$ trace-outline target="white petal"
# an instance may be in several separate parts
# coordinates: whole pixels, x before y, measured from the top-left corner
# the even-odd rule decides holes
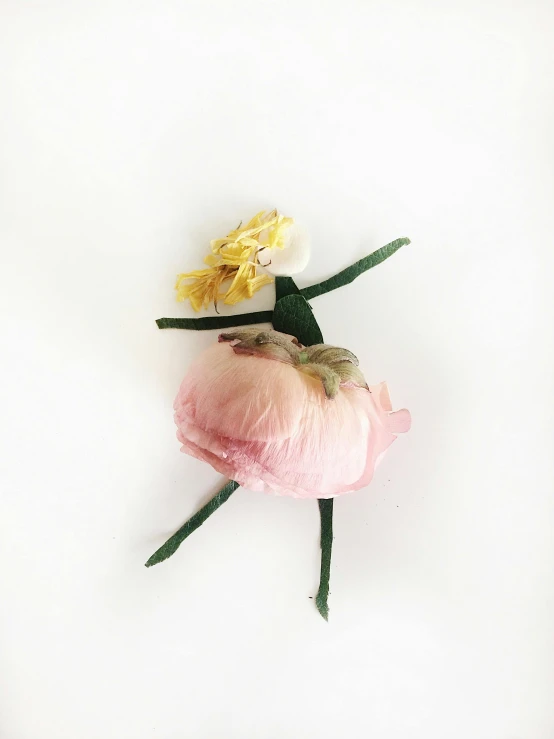
[[[266,270],[270,273],[276,276],[291,276],[299,273],[303,271],[307,265],[310,257],[310,239],[308,233],[302,228],[293,224],[286,229],[284,234],[285,238],[285,245],[281,250],[280,248],[266,249],[260,253],[260,262],[263,266],[267,265]]]

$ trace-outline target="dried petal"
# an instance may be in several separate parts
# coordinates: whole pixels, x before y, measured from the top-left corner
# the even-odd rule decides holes
[[[324,344],[309,346],[307,350],[311,361],[327,364],[332,364],[336,362],[348,361],[357,366],[359,362],[356,356],[351,352],[349,350]]]
[[[368,388],[364,376],[359,367],[348,361],[333,363],[332,368],[339,376],[342,384],[354,385],[359,387]]]
[[[299,365],[300,371],[304,373],[320,379],[323,385],[327,398],[331,400],[337,396],[340,385],[340,379],[339,375],[327,366],[320,364],[304,364]]]

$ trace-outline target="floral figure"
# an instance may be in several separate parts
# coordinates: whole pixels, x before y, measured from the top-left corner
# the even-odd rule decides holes
[[[174,404],[178,435],[183,451],[208,463],[231,479],[222,490],[172,536],[147,562],[148,567],[164,560],[242,485],[250,490],[318,499],[321,521],[321,574],[315,606],[327,620],[331,554],[333,498],[365,486],[396,435],[410,429],[410,413],[405,409],[393,413],[386,383],[369,387],[352,351],[325,344],[308,300],[347,284],[409,242],[408,238],[398,239],[322,283],[300,290],[290,276],[305,268],[309,257],[309,241],[293,222],[276,211],[261,213],[223,238],[212,241],[206,269],[178,275],[176,287],[179,300],[189,300],[195,312],[219,301],[234,305],[274,280],[267,272],[276,274],[276,301],[274,310],[232,316],[191,319],[158,319],[159,328],[222,329],[270,322],[274,329],[248,328],[220,332],[219,341],[198,357],[184,379]]]

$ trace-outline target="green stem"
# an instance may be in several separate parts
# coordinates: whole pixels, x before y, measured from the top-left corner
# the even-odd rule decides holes
[[[174,534],[149,558],[145,565],[146,567],[150,567],[163,561],[172,556],[187,537],[203,524],[222,504],[226,502],[233,493],[240,485],[233,481],[229,481],[208,503],[195,514]]]
[[[203,330],[222,329],[251,324],[271,322],[273,315],[273,311],[260,311],[250,313],[227,316],[204,317],[198,318],[168,318],[166,317],[155,320],[160,329],[173,328],[196,330]]]
[[[316,596],[316,607],[323,618],[327,621],[329,612],[328,603],[331,560],[333,535],[332,520],[333,522],[333,498],[329,499],[318,499],[321,522],[321,559],[320,582],[318,592]]]
[[[406,238],[399,238],[358,261],[354,264],[338,273],[332,277],[320,283],[305,288],[300,291],[304,298],[308,300],[350,283],[357,277],[364,272],[381,263],[397,251],[401,247],[410,243],[410,239]]]

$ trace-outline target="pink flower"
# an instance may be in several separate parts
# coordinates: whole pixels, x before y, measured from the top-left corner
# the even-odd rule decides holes
[[[174,404],[178,438],[185,452],[212,465],[215,469],[248,489],[306,498],[329,498],[364,487],[371,481],[375,468],[398,433],[409,430],[411,414],[405,409],[393,413],[386,384],[367,386],[354,355],[346,350],[324,345],[302,347],[294,338],[274,331],[262,332],[258,329],[243,329],[219,336],[219,343],[206,350],[194,363],[183,381]]]

